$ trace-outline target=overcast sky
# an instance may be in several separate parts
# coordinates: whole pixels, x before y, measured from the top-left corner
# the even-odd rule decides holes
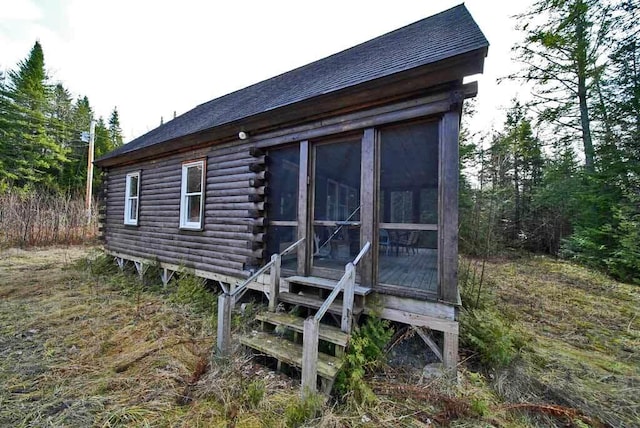
[[[107,1],[67,0],[0,0],[0,69],[13,69],[18,61],[25,58],[36,39],[41,42],[52,81],[61,82],[75,95],[87,95],[97,115],[107,119],[115,105],[119,111],[126,142],[158,126],[161,118],[172,119],[174,110],[179,115],[204,102],[324,57],[457,5],[461,1],[407,1],[403,0],[369,1],[328,0],[318,1],[176,1],[111,0]],[[526,97],[525,91],[515,84],[497,84],[496,79],[516,70],[518,65],[512,62],[510,49],[520,35],[513,29],[515,22],[510,16],[525,10],[530,0],[468,0],[465,4],[490,42],[484,75],[479,77],[478,113],[472,124],[473,130],[479,131],[502,125],[504,109],[513,97]]]

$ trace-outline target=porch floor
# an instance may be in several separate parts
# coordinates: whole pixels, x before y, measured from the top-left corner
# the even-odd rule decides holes
[[[390,251],[388,255],[382,250],[379,255],[379,266],[378,283],[382,284],[399,286],[433,292],[437,292],[437,249],[417,248],[415,249],[400,249],[397,253]],[[350,261],[350,259],[317,258],[313,261],[315,266],[340,270],[344,270],[344,265]]]
[[[378,282],[382,284],[394,285],[434,292],[437,292],[437,250],[433,249],[418,248],[417,250],[409,249],[408,252],[402,249],[396,255],[380,253],[379,258]]]

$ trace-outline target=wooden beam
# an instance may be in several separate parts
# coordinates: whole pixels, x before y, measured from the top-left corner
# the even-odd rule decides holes
[[[454,321],[450,321],[438,318],[426,316],[395,309],[384,308],[379,313],[378,317],[410,325],[422,327],[426,327],[432,330],[441,331],[447,333],[453,333],[457,335],[459,331],[458,323]],[[365,313],[370,313],[371,309],[365,309]]]
[[[311,129],[274,138],[260,141],[258,144],[263,147],[267,147],[275,145],[279,145],[305,139],[313,139],[317,138],[365,128],[374,127],[386,124],[443,113],[449,110],[451,102],[447,99],[428,104],[413,106],[402,110],[394,111],[367,117],[361,118],[344,123],[337,123],[333,125],[327,125],[319,128]]]
[[[459,133],[459,115],[457,111],[449,111],[443,117],[440,124],[439,153],[439,233],[438,258],[439,293],[441,301],[457,305],[458,232],[458,213],[459,149],[458,143]]]
[[[375,137],[376,133],[374,128],[368,128],[364,130],[362,141],[361,176],[361,203],[360,218],[361,222],[360,249],[364,246],[366,242],[370,242],[371,246],[370,250],[363,258],[358,266],[361,280],[361,285],[368,286],[373,286],[373,265],[374,255],[377,254],[378,242],[378,238],[375,233],[376,203],[376,167],[375,155],[376,149],[376,141]]]
[[[309,268],[307,261],[307,254],[312,251],[313,239],[308,236],[308,227],[309,205],[308,199],[309,195],[309,171],[310,155],[309,150],[310,148],[309,141],[300,141],[299,175],[298,180],[298,203],[297,236],[298,240],[303,238],[307,238],[304,243],[297,246],[297,273],[304,276],[308,274]]]
[[[422,327],[416,326],[411,326],[413,330],[417,333],[441,362],[443,361],[443,357],[442,353],[440,349],[427,332],[424,331]]]

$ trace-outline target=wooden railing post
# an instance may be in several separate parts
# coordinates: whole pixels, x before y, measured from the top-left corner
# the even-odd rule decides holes
[[[270,257],[273,264],[270,271],[270,281],[269,304],[268,311],[275,312],[278,304],[278,300],[280,284],[281,262],[281,256],[278,254],[274,254]]]
[[[349,263],[345,266],[345,270],[348,274],[348,279],[344,285],[343,298],[343,306],[341,324],[341,330],[346,333],[350,333],[352,325],[352,317],[354,301],[355,279],[356,281],[355,268],[353,263]]]
[[[218,296],[218,314],[217,337],[217,343],[218,353],[222,356],[228,356],[231,352],[231,317],[233,297],[230,295],[225,293]]]
[[[302,375],[302,393],[303,397],[309,394],[315,393],[317,389],[317,368],[318,352],[319,330],[319,321],[314,317],[309,317],[304,321],[303,342]]]

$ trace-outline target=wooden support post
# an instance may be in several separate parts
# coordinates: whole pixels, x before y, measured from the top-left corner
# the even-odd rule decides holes
[[[175,271],[165,268],[163,268],[161,274],[161,279],[164,286],[166,287],[171,279],[175,273]]]
[[[309,168],[309,160],[310,156],[309,152],[310,146],[308,141],[301,141],[300,146],[299,171],[298,184],[298,217],[297,236],[298,240],[303,238],[307,238],[302,244],[297,246],[297,273],[304,276],[308,274],[309,268],[307,261],[307,253],[313,251],[313,228],[308,236],[307,224],[309,213],[308,199],[309,195],[309,179],[310,175]]]
[[[374,274],[373,269],[373,263],[374,259],[377,255],[378,239],[375,227],[375,218],[377,213],[375,197],[376,182],[375,175],[375,152],[376,148],[375,131],[373,128],[368,128],[363,132],[361,167],[361,208],[360,212],[361,224],[361,232],[360,247],[362,248],[369,241],[372,247],[364,256],[358,265],[361,279],[361,285],[368,286],[372,286]]]
[[[319,322],[313,317],[309,317],[304,321],[303,342],[302,375],[302,396],[304,397],[314,393],[317,391],[317,368],[318,352],[319,330]]]
[[[438,251],[438,258],[439,294],[441,300],[454,305],[458,304],[457,274],[458,264],[458,204],[459,158],[458,138],[459,134],[459,115],[457,111],[449,111],[443,117],[440,124],[439,187],[439,219],[438,232],[439,236]]]
[[[457,369],[458,355],[458,333],[444,332],[443,353],[443,362],[446,369],[454,373]]]
[[[278,304],[279,291],[280,285],[281,259],[281,256],[278,254],[273,254],[270,260],[274,263],[270,269],[270,278],[269,301],[268,311],[275,312]]]
[[[142,280],[145,273],[148,267],[144,262],[140,261],[135,261],[133,262],[134,264],[136,269],[140,280]]]
[[[228,356],[231,352],[231,319],[232,305],[233,297],[227,294],[221,294],[218,298],[218,314],[217,337],[217,347],[219,355],[224,356]]]
[[[343,307],[341,323],[341,330],[346,333],[350,333],[352,327],[355,284],[356,275],[355,274],[355,268],[352,263],[348,263],[345,267],[345,271],[349,274],[348,279],[344,285],[343,296]]]
[[[125,262],[124,258],[120,257],[115,257],[116,262],[120,271],[122,271],[124,270],[124,266]]]

